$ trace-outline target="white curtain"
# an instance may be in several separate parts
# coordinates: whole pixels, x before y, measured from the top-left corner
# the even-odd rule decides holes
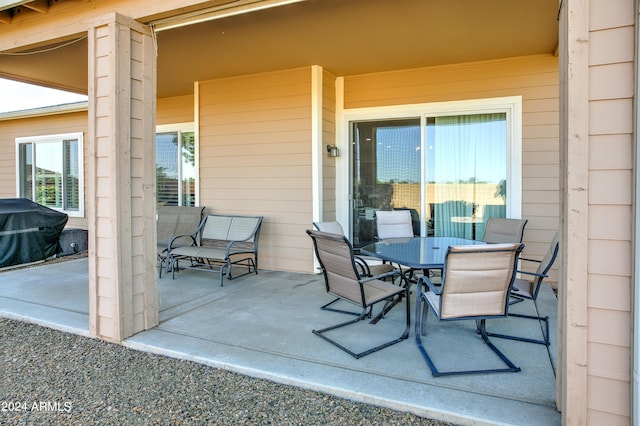
[[[434,177],[433,185],[434,201],[434,219],[435,235],[481,239],[483,232],[485,206],[504,205],[506,195],[501,189],[506,181],[506,115],[502,113],[483,114],[436,117],[433,135]]]

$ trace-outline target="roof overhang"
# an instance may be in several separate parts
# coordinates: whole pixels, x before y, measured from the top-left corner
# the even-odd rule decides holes
[[[307,0],[229,0],[228,3],[221,4],[211,7],[187,13],[151,21],[150,23],[156,32],[178,28],[229,17],[258,11],[275,7],[296,3]]]
[[[96,0],[88,2],[59,0],[47,15],[30,12],[28,20],[23,17],[9,25],[0,24],[0,46],[11,46],[12,41],[27,35],[24,25],[33,26],[33,34],[52,35],[55,39],[33,39],[31,46],[0,51],[0,76],[60,89],[86,94],[88,67],[86,32],[81,31],[73,17],[79,13],[101,8],[97,13],[104,13],[107,7],[128,7],[129,16],[155,28],[158,46],[158,98],[192,94],[194,82],[227,77],[318,65],[337,76],[341,76],[544,54],[554,55],[558,43],[557,0],[428,0],[215,0],[196,2],[174,1],[185,6],[174,12],[153,12],[151,8],[163,3]],[[144,16],[134,16],[132,6],[145,3],[148,13]]]
[[[0,121],[20,119],[46,116],[79,112],[84,112],[88,110],[88,102],[86,101],[38,108],[15,111],[0,113]]]
[[[0,0],[0,11],[2,11],[21,6],[22,5],[33,2],[34,0],[19,1],[9,0]]]

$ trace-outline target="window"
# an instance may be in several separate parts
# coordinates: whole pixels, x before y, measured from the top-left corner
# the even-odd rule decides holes
[[[195,135],[192,124],[188,124],[168,125],[158,126],[156,136],[156,184],[157,206],[168,205],[195,206],[197,202],[196,190],[197,186],[196,149]]]
[[[18,197],[30,199],[44,206],[64,212],[71,216],[84,216],[84,210],[83,133],[78,133],[16,138],[17,150],[17,193]]]
[[[357,247],[375,241],[375,210],[407,209],[411,211],[416,235],[429,236],[448,236],[475,239],[482,239],[486,222],[489,217],[520,217],[520,161],[519,118],[520,98],[499,98],[499,99],[410,106],[398,108],[374,108],[347,113],[351,146],[351,220],[352,240]]]

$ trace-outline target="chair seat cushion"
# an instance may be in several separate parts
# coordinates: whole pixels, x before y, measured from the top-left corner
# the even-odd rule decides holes
[[[368,265],[372,276],[376,276],[384,274],[390,272],[394,270],[393,266],[390,264],[380,264],[378,265]]]
[[[365,303],[367,306],[395,295],[404,291],[403,287],[379,280],[371,280],[373,281],[368,281],[363,284],[365,299]]]
[[[196,246],[188,246],[184,247],[180,247],[172,250],[172,255],[177,256],[181,256],[199,258],[218,259],[222,260],[226,258],[226,250],[221,248],[217,248]]]
[[[487,315],[499,316],[504,314],[503,309],[496,305],[494,300],[495,298],[493,294],[481,298],[471,299],[462,295],[448,295],[449,299],[454,299],[455,303],[450,303],[449,310],[441,312],[441,296],[431,291],[426,291],[424,296],[438,318],[442,320],[453,319],[463,317],[469,317]]]

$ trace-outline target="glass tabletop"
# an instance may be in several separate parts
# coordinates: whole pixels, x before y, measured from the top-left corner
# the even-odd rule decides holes
[[[449,246],[456,245],[469,245],[486,244],[482,241],[480,241],[451,237],[414,237],[410,238],[387,239],[364,246],[359,250],[363,254],[376,257],[384,260],[404,265],[414,269],[436,269],[444,267],[445,256]]]

